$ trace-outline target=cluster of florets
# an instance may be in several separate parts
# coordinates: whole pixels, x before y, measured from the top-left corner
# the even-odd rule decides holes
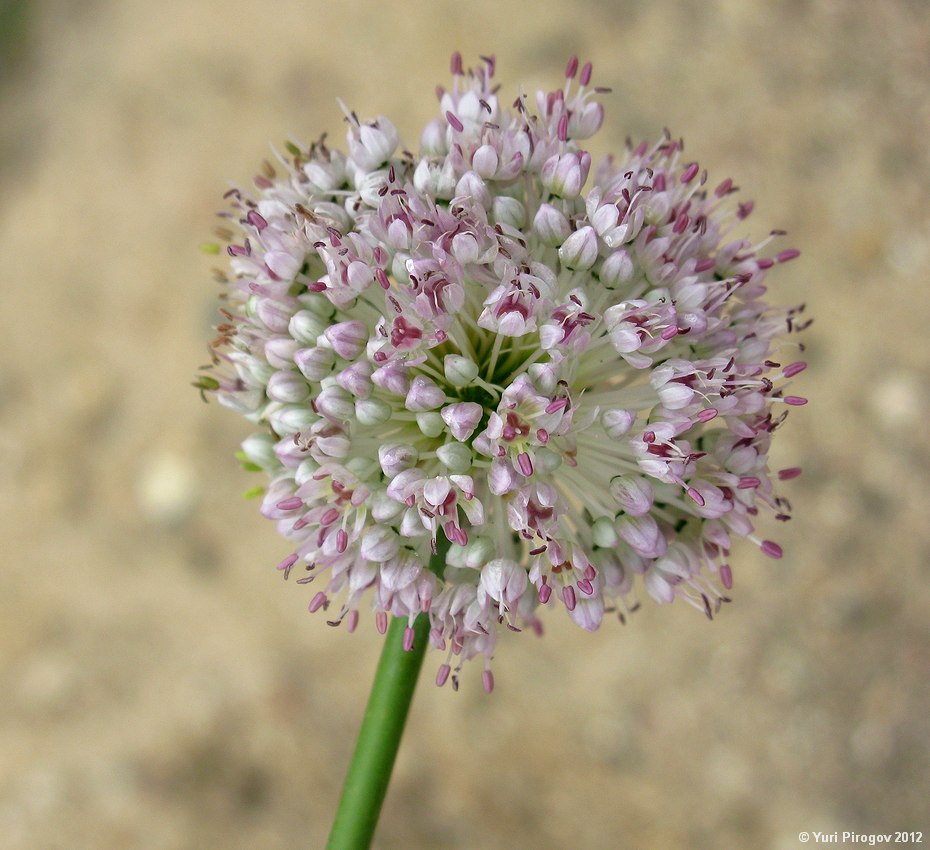
[[[641,144],[591,170],[591,156],[577,144],[600,129],[604,111],[590,85],[591,66],[569,61],[564,88],[537,96],[535,114],[522,93],[507,110],[499,103],[492,60],[467,73],[455,55],[452,90],[439,90],[441,116],[424,128],[419,156],[400,148],[396,128],[384,117],[364,123],[348,112],[348,156],[318,141],[307,149],[294,145],[256,179],[257,196],[232,189],[224,236],[232,259],[213,366],[198,383],[260,428],[242,444],[246,464],[269,475],[261,508],[294,547],[278,569],[322,586],[308,606],[353,630],[364,606],[383,632],[390,617],[430,616],[430,643],[448,653],[436,680],[442,685],[459,660],[484,655],[486,689],[494,683],[488,666],[501,628],[539,630],[539,607],[562,606],[584,629],[597,629],[605,613],[635,608],[636,577],[659,603],[681,597],[712,617],[732,585],[731,539],[747,537],[773,558],[782,555],[778,544],[753,535],[760,506],[787,520],[788,503],[774,493],[773,480],[795,477],[797,468],[771,474],[766,461],[773,432],[801,398],[785,394],[786,381],[805,367],[801,361],[783,365],[772,349],[780,335],[800,329],[796,309],[776,309],[762,302],[768,270],[798,254],[793,250],[760,256],[773,235],[756,245],[738,233],[753,204],[735,204],[729,178],[709,190],[705,174],[667,133],[656,145]]]

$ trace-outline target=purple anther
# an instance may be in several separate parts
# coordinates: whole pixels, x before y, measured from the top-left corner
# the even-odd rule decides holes
[[[775,542],[768,540],[763,540],[761,544],[761,551],[768,556],[775,559],[780,559],[783,554],[782,548]]]
[[[457,116],[450,111],[446,111],[445,115],[449,123],[456,131],[461,132],[464,130],[464,126]]]
[[[581,71],[580,80],[581,86],[587,86],[590,82],[593,70],[593,66],[591,62],[586,62]]]
[[[680,177],[680,181],[682,184],[686,184],[692,181],[699,171],[699,164],[696,162],[691,162],[686,168]]]

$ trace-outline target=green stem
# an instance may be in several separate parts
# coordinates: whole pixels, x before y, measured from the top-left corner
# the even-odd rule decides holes
[[[346,776],[340,801],[327,845],[327,850],[367,850],[370,846],[388,786],[428,640],[429,620],[428,615],[422,614],[415,619],[413,648],[409,651],[403,649],[407,620],[399,617],[392,618],[375,676],[353,757]],[[430,569],[442,575],[447,547],[440,539],[439,552],[430,559]]]

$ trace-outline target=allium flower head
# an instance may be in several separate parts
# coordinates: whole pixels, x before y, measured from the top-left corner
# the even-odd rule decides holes
[[[681,597],[711,617],[731,588],[730,541],[745,536],[774,558],[781,547],[753,533],[760,507],[787,520],[788,502],[775,495],[773,478],[792,478],[796,468],[773,475],[766,462],[772,435],[799,397],[786,394],[786,384],[805,364],[780,362],[792,347],[778,338],[800,328],[796,309],[773,309],[762,300],[769,271],[798,252],[766,253],[772,235],[755,244],[742,235],[752,202],[734,203],[730,179],[714,184],[668,133],[656,144],[641,143],[595,167],[580,143],[601,128],[603,109],[590,85],[591,67],[570,60],[563,89],[501,104],[491,60],[467,73],[455,55],[451,89],[439,89],[440,115],[424,129],[417,156],[402,148],[394,125],[385,117],[365,122],[347,112],[347,155],[318,142],[305,149],[293,145],[255,180],[255,195],[232,189],[226,229],[232,274],[222,276],[226,301],[213,367],[198,383],[258,428],[242,445],[246,462],[269,476],[261,507],[293,547],[278,569],[318,588],[308,606],[355,630],[360,610],[371,610],[382,632],[390,616],[413,619],[428,612],[431,644],[447,653],[436,680],[442,685],[461,658],[485,657],[484,685],[491,689],[490,660],[502,629],[540,628],[539,607],[563,607],[582,628],[596,630],[606,613],[631,609],[640,583],[660,603]],[[446,552],[444,570],[427,568],[436,550]]]

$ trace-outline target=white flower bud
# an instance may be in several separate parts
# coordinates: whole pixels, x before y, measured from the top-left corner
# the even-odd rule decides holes
[[[298,368],[307,380],[319,382],[331,372],[334,362],[333,352],[328,349],[317,347],[300,349],[296,353],[294,359]]]
[[[571,233],[571,226],[566,216],[552,205],[548,204],[541,204],[533,221],[533,229],[540,240],[545,244],[553,247],[561,245]]]
[[[421,136],[420,146],[422,153],[426,156],[445,156],[448,150],[446,143],[446,123],[439,119],[435,119],[427,124]]]
[[[399,552],[400,541],[396,533],[387,526],[379,525],[370,530],[363,536],[359,550],[362,557],[369,561],[383,563],[394,557]]]
[[[614,477],[609,484],[609,492],[626,513],[632,516],[641,516],[648,513],[653,504],[654,494],[652,486],[645,477],[636,475],[624,475]]]
[[[600,270],[600,279],[603,286],[608,289],[615,289],[628,282],[632,279],[634,272],[634,265],[628,253],[622,249],[618,249],[609,255],[604,261]]]
[[[373,457],[354,456],[346,460],[345,467],[361,480],[370,480],[372,475],[378,475],[379,464]]]
[[[474,153],[472,159],[472,167],[479,176],[486,179],[493,177],[497,170],[499,162],[499,156],[497,151],[493,146],[485,144],[479,147]]]
[[[380,523],[393,521],[400,515],[404,508],[404,504],[390,497],[383,489],[374,493],[370,500],[370,508],[372,517],[375,521]]]
[[[275,433],[284,436],[298,433],[309,427],[318,420],[318,416],[306,405],[286,405],[271,411],[268,415],[268,420]]]
[[[467,198],[482,205],[486,209],[490,208],[492,201],[492,197],[483,179],[475,171],[467,171],[459,180],[455,188],[455,196]]]
[[[323,321],[323,325],[320,330],[317,336],[321,333],[330,322],[335,312],[333,304],[323,295],[313,292],[307,292],[299,296],[298,300],[304,307],[318,318]]]
[[[312,479],[319,469],[319,465],[312,457],[308,457],[301,461],[295,473],[295,482],[298,487],[302,486]]]
[[[613,439],[619,439],[629,431],[636,419],[636,414],[632,411],[616,408],[609,408],[604,410],[601,416],[601,423],[608,435]]]
[[[418,511],[414,507],[404,511],[399,530],[401,535],[408,538],[413,537],[420,536],[426,533],[422,519]]]
[[[363,171],[371,171],[388,161],[398,144],[398,135],[394,126],[387,118],[379,117],[376,121],[356,127],[350,126],[347,137],[351,160]]]
[[[493,555],[495,551],[495,547],[488,538],[481,536],[476,536],[470,540],[465,548],[463,562],[466,567],[473,569],[479,569],[483,567]]]
[[[615,204],[607,203],[597,208],[590,220],[592,225],[599,236],[603,236],[608,232],[617,226],[620,215],[619,209]]]
[[[442,418],[438,411],[429,411],[416,413],[416,422],[421,432],[426,436],[432,438],[439,436],[444,431],[445,425]]]
[[[324,332],[324,337],[340,357],[346,360],[355,360],[364,350],[369,337],[366,325],[361,320],[351,320],[330,325]]]
[[[649,513],[639,517],[629,516],[623,516],[616,522],[616,529],[618,533],[635,552],[645,558],[654,558],[661,557],[667,549],[667,543],[655,519]]]
[[[406,409],[413,412],[421,412],[434,409],[443,403],[445,399],[445,393],[431,378],[421,375],[416,375],[413,380],[405,400]]]
[[[388,403],[379,399],[369,398],[367,399],[361,399],[355,402],[355,414],[358,421],[361,425],[371,426],[381,424],[388,421],[391,417],[392,409]]]
[[[453,237],[452,244],[452,252],[458,262],[463,265],[475,263],[479,258],[479,246],[476,238],[470,233],[459,233]]]
[[[479,370],[477,364],[469,358],[459,355],[450,354],[444,357],[443,365],[444,375],[447,381],[453,386],[459,388],[470,385],[477,376]]]
[[[471,436],[480,422],[483,412],[481,405],[473,402],[461,402],[444,407],[441,411],[441,417],[456,440],[465,441]]]
[[[526,225],[526,208],[520,200],[507,196],[499,196],[494,198],[492,210],[492,216],[495,223],[521,229]]]
[[[287,281],[292,280],[299,270],[302,264],[302,258],[293,255],[284,251],[267,251],[264,256],[264,261],[268,268],[279,278]]]
[[[271,338],[264,345],[265,357],[269,364],[276,369],[288,369],[293,368],[294,364],[293,358],[299,346],[297,341],[288,337],[281,336]]]
[[[436,454],[441,463],[453,473],[465,473],[470,469],[473,462],[473,452],[468,446],[460,442],[446,444],[436,449]]]
[[[351,395],[341,387],[334,385],[325,388],[315,397],[315,404],[319,413],[334,422],[343,422],[352,418],[355,410],[354,401]]]
[[[614,527],[614,520],[603,516],[596,519],[592,525],[592,539],[595,545],[605,548],[611,548],[615,546],[620,539]]]
[[[591,156],[587,151],[552,155],[543,165],[540,175],[543,185],[552,193],[566,199],[574,199],[578,196],[587,178],[591,162]]]
[[[416,448],[407,444],[395,443],[390,443],[379,447],[378,454],[381,469],[387,477],[393,478],[399,473],[405,470],[410,469],[416,465],[419,455]]]
[[[266,392],[270,399],[287,404],[293,404],[306,400],[310,394],[310,389],[305,379],[292,371],[278,371],[272,375],[267,385]]]
[[[271,470],[280,464],[274,451],[275,439],[268,433],[255,433],[246,438],[241,444],[242,450],[249,461],[266,470]]]
[[[304,167],[304,172],[314,187],[324,194],[340,187],[345,180],[345,159],[341,153],[331,151],[329,161],[315,156]]]
[[[564,267],[574,270],[586,270],[591,268],[597,259],[598,253],[598,242],[596,233],[592,227],[586,225],[569,236],[559,249],[559,259]]]

